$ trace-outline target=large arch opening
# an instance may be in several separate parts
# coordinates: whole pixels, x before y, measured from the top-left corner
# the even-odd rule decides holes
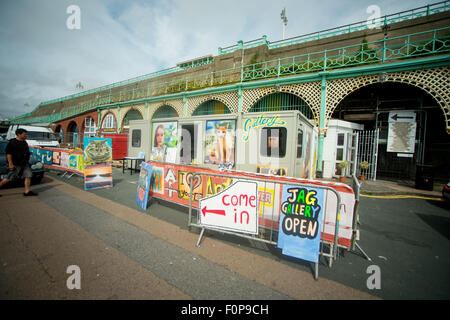
[[[178,114],[176,110],[171,106],[167,105],[162,105],[156,110],[152,117],[152,119],[170,118],[174,117],[178,117]]]
[[[76,148],[78,147],[80,143],[79,138],[79,130],[77,125],[75,121],[73,121],[69,123],[67,131],[67,142],[72,148]]]
[[[450,135],[446,133],[446,123],[442,109],[434,98],[424,90],[409,84],[394,82],[382,82],[365,86],[351,93],[341,101],[332,114],[332,118],[365,125],[363,130],[372,130],[379,129],[379,138],[377,146],[377,163],[376,170],[378,178],[416,180],[421,179],[416,174],[422,174],[426,171],[426,176],[432,176],[434,180],[446,182],[450,177],[450,170],[448,166],[448,160],[450,156]],[[402,144],[409,145],[409,152],[396,152],[396,147]],[[407,122],[410,124],[400,124],[400,122]],[[400,128],[410,128],[405,130]]]
[[[229,108],[222,102],[217,100],[208,100],[199,105],[195,110],[192,115],[195,116],[205,115],[224,114],[230,114],[231,112]]]
[[[250,108],[249,112],[270,112],[275,111],[296,110],[300,111],[304,115],[310,120],[314,119],[314,115],[309,105],[301,98],[293,94],[289,93],[281,92],[277,92],[265,96],[259,100]]]
[[[122,123],[122,127],[125,129],[128,129],[129,127],[129,121],[134,120],[142,120],[143,118],[143,117],[139,110],[134,109],[130,109],[126,114],[124,118]]]

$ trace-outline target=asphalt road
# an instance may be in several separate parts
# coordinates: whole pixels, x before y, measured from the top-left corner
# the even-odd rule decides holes
[[[81,179],[73,178],[69,180],[49,174],[41,184],[32,188],[39,193],[39,197],[23,198],[21,188],[2,189],[0,224],[0,299],[250,299],[300,300],[309,299],[448,299],[450,295],[449,266],[450,209],[444,203],[419,199],[401,199],[391,200],[362,198],[360,207],[361,235],[360,245],[373,261],[368,261],[358,253],[341,252],[341,256],[330,269],[322,260],[319,280],[314,282],[310,264],[281,255],[280,251],[272,246],[211,232],[207,233],[200,249],[195,246],[198,234],[187,229],[187,210],[153,201],[145,213],[138,208],[135,200],[138,175],[121,174],[121,170],[114,169],[114,188],[85,192]],[[81,271],[81,289],[68,290],[66,283],[70,275],[66,272],[69,265],[78,265]],[[367,267],[377,265],[381,272],[381,289],[367,289]]]

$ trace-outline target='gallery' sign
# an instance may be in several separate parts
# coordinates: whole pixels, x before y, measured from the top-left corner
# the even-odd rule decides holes
[[[316,263],[318,262],[322,222],[323,200],[323,189],[306,188],[292,185],[284,185],[283,188],[280,217],[278,243],[278,247],[282,249],[283,254],[291,256]]]
[[[249,138],[250,131],[252,128],[265,127],[269,127],[284,126],[286,125],[286,121],[280,119],[280,116],[278,115],[267,117],[269,116],[264,116],[264,114],[262,114],[255,118],[249,118],[245,120],[243,127],[244,133],[242,137],[243,141],[247,142]]]

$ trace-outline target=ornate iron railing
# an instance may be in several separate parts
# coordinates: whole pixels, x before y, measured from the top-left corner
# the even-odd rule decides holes
[[[237,83],[306,73],[310,73],[384,62],[446,53],[450,51],[450,27],[438,29],[370,42],[363,42],[359,44],[340,48],[262,62],[219,71],[191,76],[164,82],[156,82],[148,85],[120,91],[115,93],[110,92],[79,104],[60,113],[47,116],[25,118],[25,115],[10,121],[14,123],[55,122],[102,106],[153,97]]]

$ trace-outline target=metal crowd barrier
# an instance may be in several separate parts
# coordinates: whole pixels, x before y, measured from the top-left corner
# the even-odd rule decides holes
[[[317,279],[319,274],[319,268],[320,256],[327,257],[329,266],[331,268],[333,260],[336,260],[338,256],[338,243],[339,221],[339,216],[341,205],[341,198],[339,193],[334,189],[330,187],[310,184],[275,181],[268,181],[263,179],[246,177],[233,178],[225,174],[214,174],[206,172],[198,172],[197,175],[206,175],[210,177],[214,177],[214,182],[216,182],[216,178],[225,178],[232,179],[231,184],[237,181],[250,181],[258,183],[259,191],[262,186],[264,191],[269,190],[267,184],[273,185],[273,189],[270,185],[270,190],[280,190],[280,205],[281,203],[281,186],[286,185],[304,187],[324,190],[324,195],[323,212],[321,228],[321,237],[319,255],[319,261],[314,264],[314,278]],[[258,226],[258,235],[250,235],[216,228],[209,226],[200,225],[200,208],[193,207],[193,201],[199,201],[193,199],[193,191],[192,184],[194,179],[191,179],[190,183],[188,227],[195,227],[202,228],[197,243],[199,247],[205,230],[209,230],[261,242],[277,246],[278,242],[278,227],[280,211],[279,205],[275,203],[275,192],[273,193],[271,214],[269,219],[264,218],[264,211],[262,217],[258,217],[259,221]],[[324,239],[324,233],[327,210],[326,211],[328,201],[327,192],[333,192],[336,196],[337,203],[335,230],[334,228],[334,239],[333,243]],[[262,205],[258,196],[258,206]],[[328,248],[328,253],[324,250]]]

